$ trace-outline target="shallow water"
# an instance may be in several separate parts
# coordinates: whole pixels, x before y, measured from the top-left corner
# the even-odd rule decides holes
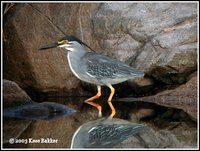
[[[55,111],[51,109],[53,108],[48,108],[48,112],[38,112],[36,108],[32,108],[33,113],[30,114],[32,119],[31,123],[26,126],[26,120],[20,119],[15,119],[9,118],[4,119],[4,135],[7,135],[7,143],[5,143],[3,147],[20,148],[70,148],[71,141],[74,134],[79,127],[84,124],[91,121],[98,119],[98,114],[97,109],[83,102],[83,101],[91,96],[81,97],[64,97],[66,96],[59,97],[53,96],[37,101],[39,102],[43,101],[52,103],[55,102],[68,107],[77,111],[73,113],[61,116],[56,112],[55,116],[45,116],[41,114],[52,113],[49,111]],[[177,135],[181,138],[184,143],[183,147],[188,146],[192,147],[196,146],[196,123],[191,120],[187,114],[181,114],[178,119],[177,117],[180,113],[180,110],[165,107],[157,105],[152,103],[142,102],[122,102],[120,98],[120,102],[118,102],[115,97],[113,100],[113,104],[117,111],[116,118],[124,119],[131,122],[144,123],[148,125],[154,129],[159,130],[171,128],[170,133]],[[103,107],[102,114],[103,112],[103,117],[108,117],[110,114],[110,108],[106,102],[107,96],[103,96],[98,100],[94,101],[100,103]],[[153,115],[149,114],[146,119],[145,117],[138,120],[138,116],[141,109],[150,109],[153,111]],[[17,143],[11,144],[8,142],[10,138],[16,138],[16,141],[25,139],[28,141],[29,137],[39,142]],[[180,141],[178,144],[171,144],[171,148],[180,145]],[[45,143],[40,143],[42,138],[47,139]],[[171,109],[173,114],[173,115],[168,114]],[[190,141],[187,140],[182,138],[190,138]],[[176,119],[173,119],[173,117],[176,113]],[[135,145],[138,147],[142,147],[139,141],[139,146]],[[128,144],[129,148],[132,144]],[[57,106],[53,106],[54,109]],[[25,113],[30,113],[31,109],[30,111]],[[183,133],[187,131],[189,133]],[[123,145],[119,145],[123,147]]]

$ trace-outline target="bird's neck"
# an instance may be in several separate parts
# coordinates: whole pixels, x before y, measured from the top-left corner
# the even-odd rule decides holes
[[[76,51],[72,52],[68,52],[67,57],[69,65],[70,68],[74,75],[80,79],[81,79],[80,75],[79,74],[78,75],[79,71],[77,71],[77,69],[81,69],[82,63],[81,59],[84,55],[86,52],[84,51],[79,51],[75,52]]]
[[[86,52],[83,48],[82,50],[78,50],[68,51],[68,55],[74,58],[75,56],[75,58],[80,57],[82,57]]]

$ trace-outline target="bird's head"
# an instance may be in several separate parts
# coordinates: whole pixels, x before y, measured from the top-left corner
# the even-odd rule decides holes
[[[61,47],[66,49],[70,51],[73,51],[77,49],[78,50],[83,49],[83,45],[87,47],[92,50],[88,45],[83,42],[78,38],[74,36],[66,36],[64,37],[56,42],[55,42],[51,44],[46,45],[40,48],[39,50],[43,50],[57,47]]]

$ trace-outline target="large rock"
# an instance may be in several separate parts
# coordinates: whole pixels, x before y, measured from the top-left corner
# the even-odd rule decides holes
[[[4,76],[8,79],[15,81],[23,87],[27,89],[33,88],[36,90],[45,92],[56,91],[63,91],[69,94],[72,92],[81,93],[81,89],[78,88],[79,84],[79,80],[73,75],[69,68],[66,55],[67,55],[66,51],[59,49],[54,49],[42,52],[38,50],[41,46],[55,41],[66,35],[75,35],[79,37],[84,41],[90,45],[94,44],[89,37],[90,37],[92,33],[91,14],[96,4],[76,4],[15,4],[13,7],[14,12],[9,14],[5,15],[4,29],[5,39],[4,52],[5,57],[4,64],[5,68]]]
[[[76,111],[71,108],[70,108],[65,105],[57,103],[51,102],[47,102],[37,103],[31,100],[31,98],[14,82],[8,80],[4,80],[3,83],[3,114],[3,143],[13,142],[12,141],[12,139],[17,139],[26,129],[32,121],[33,120],[53,120],[65,117]]]
[[[7,80],[3,80],[3,109],[22,105],[29,104],[33,103],[33,102],[30,98],[15,82]],[[30,120],[11,119],[5,119],[4,117],[3,122],[3,143],[7,143],[10,139],[14,138],[18,138],[21,134],[28,126],[31,122]]]
[[[30,97],[26,94],[26,92],[19,87],[15,82],[9,80],[5,80],[4,78],[3,83],[3,108],[13,107],[22,105],[29,104],[33,102]]]
[[[168,84],[180,83],[184,83],[188,75],[197,69],[197,4],[195,3],[167,3],[163,4],[159,3],[109,3],[97,4],[68,3],[64,4],[15,4],[10,11],[8,10],[4,17],[4,58],[4,76],[8,79],[13,80],[25,88],[32,88],[36,90],[46,92],[55,91],[59,92],[63,91],[71,95],[74,92],[81,95],[84,93],[80,87],[80,82],[72,74],[67,64],[66,51],[59,49],[54,49],[42,52],[37,51],[42,45],[50,43],[65,35],[76,35],[98,52],[101,52],[128,63],[132,66],[144,71],[151,77]]]
[[[158,4],[143,3],[123,4],[102,4],[94,16],[93,20],[94,24],[94,33],[98,40],[99,39],[101,48],[108,54],[112,55],[123,61],[127,61],[132,66],[145,71],[149,75],[160,81],[162,81],[168,84],[177,83],[184,83],[188,75],[197,69],[197,17],[197,5],[194,3],[186,3],[166,4],[156,3]]]
[[[116,101],[131,102],[138,101],[154,103],[158,104],[162,106],[170,107],[178,109],[181,109],[187,113],[192,117],[192,119],[196,121],[198,116],[197,113],[197,78],[194,74],[193,78],[192,76],[187,83],[170,90],[166,90],[151,96],[147,96],[139,98],[121,98],[116,100]]]
[[[69,68],[66,57],[66,51],[59,49],[53,49],[41,52],[38,48],[54,41],[65,35],[74,35],[78,37],[97,51],[111,56],[127,63],[134,67],[144,71],[151,78],[143,80],[130,81],[130,84],[138,93],[147,92],[158,85],[156,80],[169,84],[181,84],[187,81],[188,75],[197,70],[197,3],[132,3],[99,3],[91,4],[75,3],[49,4],[29,3],[21,4],[14,4],[8,11],[4,13],[4,47],[3,51],[4,59],[4,78],[12,80],[18,83],[22,88],[36,90],[40,92],[64,92],[69,95],[87,95],[80,86],[80,81],[75,78]],[[96,118],[96,109],[94,114],[78,114],[76,118],[68,117],[56,120],[56,122],[48,121],[38,121],[31,124],[21,138],[27,138],[32,137],[38,139],[42,137],[57,138],[61,141],[57,144],[29,144],[25,147],[69,147],[71,138],[76,128],[81,124],[92,118]],[[181,109],[188,113],[195,121],[197,117],[197,79],[194,77],[186,83],[173,90],[167,90],[153,96],[133,99],[141,101],[160,104],[158,105]],[[28,124],[26,123],[16,136],[18,137]],[[128,92],[122,86],[119,90],[126,94]],[[137,89],[141,86],[142,92]],[[153,115],[155,113],[151,112],[149,114]],[[84,119],[80,116],[86,116]],[[14,122],[9,125],[15,125]],[[63,132],[63,127],[66,128]]]

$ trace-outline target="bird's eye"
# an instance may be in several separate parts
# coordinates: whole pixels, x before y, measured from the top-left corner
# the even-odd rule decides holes
[[[68,42],[68,40],[62,40],[57,42],[59,44],[67,44]]]

